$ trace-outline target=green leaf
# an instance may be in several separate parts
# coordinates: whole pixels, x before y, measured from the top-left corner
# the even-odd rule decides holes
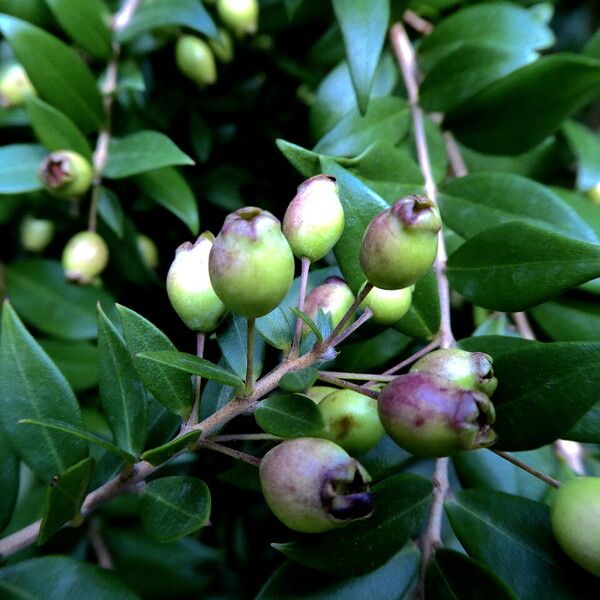
[[[88,431],[82,427],[75,426],[67,422],[54,419],[21,419],[18,423],[26,425],[32,425],[54,431],[59,431],[93,444],[106,450],[123,459],[128,462],[135,462],[136,456],[123,450],[101,437]]]
[[[0,488],[3,492],[0,496],[0,532],[3,531],[10,521],[12,517],[18,493],[20,480],[19,473],[19,461],[17,455],[11,445],[7,435],[0,426]]]
[[[47,488],[41,523],[37,541],[39,546],[43,544],[67,523],[72,520],[76,522],[81,519],[80,509],[87,492],[94,467],[94,460],[89,457],[69,468],[59,475],[54,477]]]
[[[345,227],[341,237],[334,248],[336,258],[344,278],[355,293],[365,281],[365,277],[360,268],[359,254],[362,237],[366,228],[374,216],[389,208],[388,204],[373,192],[363,183],[331,159],[323,158],[321,162],[322,171],[336,177],[339,188],[339,194],[345,214]]]
[[[261,401],[255,410],[254,415],[259,426],[266,432],[279,437],[287,438],[319,436],[325,428],[325,423],[319,408],[314,401],[305,396],[297,394],[274,395]]]
[[[471,557],[487,566],[509,586],[520,600],[539,600],[541,589],[545,600],[579,599],[586,596],[577,593],[576,581],[568,578],[566,565],[561,564],[562,557],[551,528],[549,510],[546,505],[527,499],[498,492],[483,490],[462,490],[446,502],[446,510],[454,531],[463,547]]]
[[[531,310],[531,314],[546,334],[556,341],[600,341],[600,306],[595,302],[567,298],[563,298],[556,301],[545,303]]]
[[[464,555],[452,550],[440,549],[435,554],[427,569],[425,584],[425,594],[439,600],[473,600],[477,598],[489,600],[518,600],[517,596],[511,591],[509,587],[490,570]]]
[[[201,430],[195,430],[186,433],[158,447],[148,450],[142,454],[141,459],[146,461],[155,466],[157,466],[167,461],[174,456],[187,448],[193,447],[201,434]]]
[[[445,123],[463,143],[476,150],[493,154],[517,154],[534,147],[559,128],[564,120],[597,96],[600,84],[600,62],[577,55],[565,54],[557,54],[544,57],[518,70],[489,86],[482,92],[448,113]]]
[[[53,418],[63,420],[77,427],[82,427],[81,413],[75,397],[64,377],[25,328],[10,304],[5,302],[2,313],[2,323],[0,339],[0,422],[12,445],[26,464],[42,479],[49,480],[55,475],[86,458],[88,445],[63,433],[44,430],[28,430],[18,424],[19,420],[26,418],[42,419]]]
[[[97,360],[97,350],[95,345],[85,342],[66,341],[46,338],[38,340],[42,348],[61,371],[74,391],[81,391],[95,387],[98,383]]]
[[[23,66],[41,98],[62,111],[69,117],[86,133],[95,129],[102,123],[103,113],[100,94],[92,72],[74,50],[50,34],[22,20],[4,15],[0,15],[0,31],[11,46],[18,60]]]
[[[256,600],[334,600],[358,600],[372,596],[378,600],[396,600],[406,598],[417,574],[419,554],[415,548],[406,548],[382,566],[365,576],[343,578],[328,574],[319,573],[296,564],[288,560],[276,570],[259,593]]]
[[[98,207],[98,214],[102,220],[114,233],[119,238],[123,238],[124,234],[125,220],[125,216],[118,197],[113,191],[100,185]]]
[[[137,132],[122,138],[112,138],[110,143],[108,159],[103,174],[106,178],[119,179],[173,165],[191,165],[195,162],[184,153],[165,135],[159,132],[147,130]]]
[[[568,121],[563,125],[562,130],[576,158],[577,172],[576,187],[580,190],[585,191],[591,188],[600,181],[600,136],[586,127],[574,121]]]
[[[356,0],[350,3],[343,0],[332,0],[333,8],[343,37],[349,69],[360,111],[364,114],[366,112],[378,62],[384,44],[390,16],[390,7],[389,0]]]
[[[107,25],[110,17],[106,8],[101,0],[45,0],[60,25],[79,46],[96,58],[107,59],[111,53],[111,35]]]
[[[31,124],[38,139],[48,150],[53,151],[69,149],[77,152],[89,160],[92,158],[92,150],[87,140],[70,118],[57,109],[36,97],[32,96],[27,99],[27,108]]]
[[[152,481],[147,485],[142,499],[140,515],[144,529],[154,538],[162,542],[170,542],[190,534],[207,525],[209,521],[211,506],[210,493],[208,487],[203,481],[190,477],[175,476],[163,478]]]
[[[193,235],[197,235],[199,230],[199,218],[197,202],[193,192],[185,179],[173,168],[168,167],[150,171],[135,178],[137,186],[156,202],[171,212],[188,226]]]
[[[6,269],[6,282],[8,295],[17,310],[26,321],[45,333],[69,340],[82,340],[95,338],[97,334],[96,305],[98,301],[108,310],[112,305],[113,301],[107,293],[92,286],[80,286],[66,282],[61,264],[56,261],[40,259],[27,259],[10,264]]]
[[[277,147],[288,160],[304,177],[308,178],[318,173],[320,169],[319,164],[320,155],[295,144],[279,138],[276,142]]]
[[[299,318],[308,326],[319,342],[323,342],[323,335],[313,320],[308,315],[294,307],[290,307],[290,309],[295,316]]]
[[[176,351],[175,347],[166,335],[149,321],[134,311],[118,304],[117,307],[123,327],[124,337],[132,357],[135,368],[142,382],[155,398],[167,408],[183,418],[189,417],[192,401],[192,392],[190,376],[180,370],[154,362],[150,362],[137,356],[140,352],[155,351]]]
[[[182,371],[227,385],[240,388],[244,386],[243,380],[229,370],[219,366],[209,361],[190,354],[171,350],[167,351],[140,352],[137,356],[141,359],[169,366]]]
[[[46,149],[36,144],[13,144],[6,146],[0,147],[0,194],[22,193],[40,190],[42,186],[37,174],[41,162],[47,155]]]
[[[598,243],[598,238],[592,229],[571,207],[567,205],[554,193],[545,186],[520,176],[507,173],[476,173],[450,181],[443,186],[439,201],[444,223],[458,234],[467,239],[493,226],[512,221],[524,222],[560,234],[591,243]]]
[[[147,429],[147,410],[145,394],[134,367],[131,356],[123,340],[114,326],[99,306],[98,311],[98,326],[99,388],[102,405],[112,430],[115,444],[126,452],[138,457],[144,446]]]
[[[547,48],[553,44],[554,38],[552,31],[542,23],[536,19],[533,13],[512,3],[504,2],[495,2],[474,5],[464,8],[449,16],[437,24],[431,35],[423,37],[418,50],[420,64],[427,72],[439,61],[447,57],[450,52],[464,45],[482,44],[499,49],[510,50],[518,49],[531,51]]]
[[[521,222],[507,222],[482,232],[469,239],[450,256],[448,263],[448,274],[452,287],[476,305],[492,310],[508,312],[521,311],[541,303],[600,275],[600,246],[579,241]]]
[[[392,476],[373,487],[376,508],[372,516],[365,520],[351,523],[343,528],[326,533],[307,536],[285,544],[273,544],[275,548],[293,560],[320,571],[324,571],[340,575],[358,575],[369,572],[385,563],[407,542],[412,534],[419,529],[427,513],[431,497],[432,487],[429,481],[417,475],[407,473]]]
[[[9,600],[65,600],[70,597],[88,600],[140,600],[116,576],[105,570],[66,556],[47,556],[25,560],[3,568],[0,572],[0,594]]]
[[[241,379],[245,379],[247,360],[247,319],[237,315],[232,315],[229,326],[221,329],[217,336],[217,341],[224,357],[232,371]],[[255,379],[259,377],[263,367],[265,348],[264,339],[260,336],[255,336],[254,346],[253,374]]]
[[[440,306],[437,285],[437,279],[433,270],[431,268],[416,284],[412,297],[412,303],[406,315],[393,325],[394,329],[412,337],[423,339],[432,339],[437,335],[440,325]]]
[[[338,156],[355,156],[361,153],[374,142],[385,140],[395,145],[407,134],[409,125],[409,113],[406,101],[400,98],[390,97],[372,99],[366,113],[363,117],[356,111],[351,111],[336,124],[334,128],[322,137],[313,150],[323,155]]]
[[[279,382],[279,387],[283,390],[292,393],[299,393],[303,392],[313,385],[318,376],[318,370],[314,367],[310,366],[300,370],[291,372],[284,375]]]
[[[167,2],[163,1],[143,4],[136,12],[128,25],[118,33],[117,40],[121,42],[127,42],[153,29],[171,26],[182,26],[207,35],[211,37],[217,37],[217,30],[212,19],[204,7],[203,3],[198,0],[168,0]]]

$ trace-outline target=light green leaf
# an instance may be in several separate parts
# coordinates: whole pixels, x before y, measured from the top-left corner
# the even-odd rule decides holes
[[[41,162],[48,154],[45,148],[36,144],[14,144],[0,147],[0,194],[18,194],[38,190],[43,188],[37,174]]]
[[[305,396],[297,394],[287,394],[268,397],[257,406],[254,415],[259,426],[266,432],[279,437],[289,438],[318,436],[324,431],[325,423],[319,408],[314,401]]]
[[[158,447],[148,450],[142,454],[141,459],[146,461],[153,465],[157,466],[165,462],[183,450],[193,447],[201,434],[201,430],[197,429],[178,436],[172,440]]]
[[[578,190],[586,191],[600,182],[600,137],[597,133],[574,121],[568,121],[563,125],[562,130],[567,140],[576,159],[577,173],[576,185]]]

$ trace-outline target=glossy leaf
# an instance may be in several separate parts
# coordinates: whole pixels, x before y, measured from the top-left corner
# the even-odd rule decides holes
[[[362,113],[366,112],[378,62],[384,44],[390,16],[390,7],[389,0],[360,0],[349,2],[342,0],[332,0],[333,7],[344,41],[349,69],[359,107]]]
[[[91,161],[92,155],[92,150],[88,141],[69,117],[56,108],[34,96],[28,99],[27,108],[31,124],[37,137],[44,146],[50,151],[64,150],[66,149],[75,151]]]
[[[429,507],[432,487],[429,481],[419,476],[411,474],[402,474],[392,476],[373,487],[376,510],[369,519],[352,523],[340,529],[325,533],[307,536],[285,544],[274,544],[274,547],[293,560],[315,569],[341,575],[356,575],[366,573],[382,565],[396,553],[420,527]]]
[[[279,387],[286,392],[295,393],[302,393],[315,383],[318,377],[318,370],[314,367],[310,366],[300,370],[291,372],[284,375],[279,382]]]
[[[46,149],[36,144],[13,144],[6,146],[0,147],[0,194],[17,194],[39,190],[42,186],[37,174],[41,162],[47,154]]]
[[[437,280],[435,274],[431,268],[416,284],[413,292],[411,305],[407,313],[398,322],[393,325],[394,329],[412,337],[424,339],[431,339],[436,336],[440,325],[440,307],[437,286]]]
[[[125,225],[125,216],[118,197],[113,191],[105,187],[101,186],[100,188],[98,206],[98,215],[102,220],[114,233],[119,238],[123,238]]]
[[[10,304],[5,302],[2,312],[2,323],[0,339],[0,423],[13,446],[25,463],[41,478],[48,481],[55,475],[87,457],[87,444],[64,433],[40,429],[35,431],[19,425],[19,420],[26,418],[42,419],[53,418],[63,420],[78,427],[82,426],[81,413],[75,397],[64,377],[26,329]]]
[[[191,380],[189,375],[178,369],[172,368],[162,364],[142,359],[137,356],[140,352],[157,351],[176,351],[175,347],[165,334],[149,321],[134,311],[118,304],[117,306],[123,328],[124,337],[132,357],[135,368],[142,382],[155,398],[167,408],[183,418],[189,416],[192,400]]]
[[[243,380],[229,370],[214,364],[209,361],[187,353],[169,350],[138,353],[140,359],[169,366],[179,370],[227,385],[235,387],[243,387]]]
[[[100,399],[112,430],[115,444],[129,454],[139,456],[144,446],[147,429],[147,411],[145,394],[136,372],[127,346],[115,327],[99,306],[98,311],[98,326],[99,330],[98,345]]]
[[[81,519],[80,510],[89,486],[94,465],[93,459],[89,457],[72,466],[59,475],[54,476],[47,489],[38,539],[38,544],[42,545],[68,522],[72,520],[76,522]]]
[[[590,280],[600,276],[600,246],[575,240],[525,223],[516,221],[504,223],[481,232],[468,240],[450,256],[448,263],[448,276],[453,287],[470,301],[484,308],[509,312],[520,311],[536,305]]]
[[[97,128],[102,123],[103,113],[99,91],[93,75],[87,66],[74,50],[52,35],[22,20],[5,15],[0,15],[0,31],[11,46],[18,60],[23,66],[41,98],[62,111],[68,116],[86,133]]]
[[[136,177],[136,182],[140,189],[160,205],[167,209],[188,226],[193,235],[197,235],[199,230],[199,218],[197,202],[192,190],[186,181],[174,168],[167,167],[155,170],[151,170]]]
[[[158,447],[148,450],[142,454],[141,459],[146,461],[153,465],[157,466],[165,462],[186,448],[191,448],[199,438],[202,432],[199,430],[194,430],[186,433]]]
[[[211,501],[209,489],[203,481],[190,477],[175,476],[163,478],[151,481],[146,487],[142,500],[140,515],[144,529],[153,537],[162,542],[169,542],[190,534],[207,525],[210,517]]]
[[[42,348],[61,371],[74,391],[86,390],[96,386],[98,382],[97,361],[97,347],[86,341],[79,342],[45,338],[38,340]]]
[[[319,163],[320,155],[316,152],[311,151],[292,143],[282,139],[277,139],[276,144],[278,148],[287,159],[304,177],[309,178],[319,172]]]
[[[4,490],[0,497],[0,532],[3,531],[11,519],[17,498],[19,487],[20,478],[18,457],[10,443],[7,435],[0,426],[0,489]]]
[[[233,315],[229,322],[229,326],[222,329],[217,335],[217,341],[224,357],[231,369],[240,379],[244,379],[246,374],[247,354],[247,319],[237,315]],[[265,344],[264,339],[260,336],[255,336],[254,347],[253,375],[256,380],[262,371],[265,351]]]
[[[110,143],[108,159],[102,175],[108,178],[115,179],[124,178],[173,165],[191,165],[195,162],[184,153],[165,135],[159,132],[147,130],[137,132],[122,138],[112,138]]]
[[[287,438],[319,436],[325,428],[325,423],[319,408],[314,401],[305,396],[297,394],[271,396],[261,401],[255,410],[254,415],[259,426],[266,432],[279,437]]]
[[[569,121],[563,125],[562,130],[567,140],[576,159],[577,171],[577,176],[576,185],[579,190],[585,191],[596,185],[600,180],[600,138],[598,134],[578,123],[574,121]]]
[[[540,327],[555,341],[600,341],[600,308],[596,302],[583,301],[566,297],[555,301],[545,303],[532,309],[531,314]]]

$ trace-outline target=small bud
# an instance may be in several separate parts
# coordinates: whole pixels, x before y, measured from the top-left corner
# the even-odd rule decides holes
[[[382,325],[391,325],[395,323],[407,313],[411,305],[413,285],[406,288],[395,290],[390,290],[374,287],[360,305],[362,309],[370,308],[373,314],[373,321]]]
[[[209,38],[209,44],[215,56],[221,61],[228,64],[233,58],[234,49],[233,46],[233,42],[228,31],[222,28],[218,28],[218,38]]]
[[[396,290],[408,287],[423,277],[434,261],[437,250],[437,235],[441,227],[440,217],[434,203],[426,197],[413,195],[397,200],[391,208],[381,213],[370,222],[364,234],[360,250],[360,262],[362,270],[368,281],[379,288]]]
[[[137,248],[143,263],[148,269],[153,270],[158,266],[159,262],[158,250],[153,240],[144,234],[138,234],[136,241]]]
[[[68,199],[79,197],[87,192],[92,182],[93,176],[93,167],[82,155],[72,151],[64,150],[54,152],[47,156],[40,166],[38,173],[41,181],[47,191],[57,197]]]
[[[290,247],[282,232],[279,220],[269,212],[255,207],[245,207],[228,215],[222,228],[215,241],[209,257],[209,273],[215,292],[228,308],[237,313],[248,318],[261,317],[277,307],[287,294],[292,283],[294,275],[294,258]]]
[[[92,279],[102,272],[108,263],[109,251],[105,242],[101,236],[94,232],[89,231],[85,231],[77,234],[70,239],[63,251],[62,260],[62,264],[65,271],[65,275],[68,280],[82,284],[87,284],[91,283]]]
[[[0,71],[0,108],[11,108],[23,104],[28,96],[36,95],[36,91],[22,66],[16,63],[12,63],[3,67]]]
[[[344,280],[335,276],[326,278],[324,282],[313,289],[307,296],[305,300],[304,311],[311,319],[316,320],[320,308],[326,314],[330,315],[332,321],[333,327],[337,326],[343,317],[353,304],[355,298],[351,290]],[[353,319],[350,319],[347,325],[351,323]],[[307,325],[305,331],[309,331]]]
[[[233,31],[237,35],[241,37],[245,34],[255,34],[258,28],[258,21],[259,7],[258,0],[217,0],[217,9],[219,16],[223,23]]]
[[[324,398],[333,393],[339,389],[329,386],[325,386],[315,385],[317,386],[312,386],[305,392],[302,394],[308,397],[312,400],[318,405]]]
[[[208,266],[210,252],[213,245],[214,237],[209,232],[205,232],[198,238],[194,244],[187,242],[177,248],[175,258],[169,270],[167,277],[167,292],[172,306],[189,329],[199,332],[207,333],[215,330],[227,313],[227,309],[216,294],[211,283]]]
[[[327,432],[324,437],[336,443],[349,453],[354,454],[364,453],[376,445],[382,436],[384,431],[378,416],[377,400],[349,389],[342,389],[333,392],[321,400],[319,407],[326,424]]]
[[[287,208],[283,221],[283,231],[294,253],[297,258],[307,257],[313,262],[323,258],[336,244],[343,232],[345,223],[344,211],[338,196],[337,187],[335,178],[327,175],[318,175],[303,182],[298,188],[296,195]]]
[[[209,45],[199,37],[186,35],[179,38],[176,45],[176,62],[179,69],[184,75],[195,82],[200,86],[212,84],[216,82],[217,78],[217,72],[214,57]]]
[[[298,531],[310,533],[323,532],[369,516],[373,510],[373,496],[368,487],[370,477],[362,465],[352,458],[339,446],[328,440],[312,438],[299,438],[281,442],[264,456],[260,464],[260,479],[265,500],[277,518],[290,528]]]
[[[487,395],[476,391],[463,389],[447,380],[432,374],[420,372],[401,375],[386,386],[380,393],[378,399],[378,411],[381,422],[385,430],[398,445],[417,456],[432,457],[449,456],[459,451],[488,447],[496,441],[497,436],[491,427],[495,419],[494,408]]]
[[[53,239],[54,233],[54,223],[46,219],[38,219],[31,216],[26,216],[21,224],[20,235],[23,248],[30,252],[38,253],[43,251]]]
[[[420,359],[411,367],[410,372],[428,372],[446,379],[463,388],[479,391],[491,396],[494,392],[498,383],[492,368],[493,360],[490,355],[480,352],[470,352],[459,349],[440,349],[426,355]]]

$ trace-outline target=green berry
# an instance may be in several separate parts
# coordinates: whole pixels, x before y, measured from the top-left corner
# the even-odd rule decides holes
[[[46,190],[54,196],[67,199],[77,198],[85,194],[90,187],[94,175],[92,165],[82,156],[74,151],[63,150],[54,152],[47,156],[40,166],[38,173],[40,179]]]
[[[12,63],[5,66],[0,69],[0,108],[10,108],[24,104],[27,97],[32,95],[36,95],[36,91],[22,66],[16,63]]]
[[[551,509],[551,521],[554,534],[559,544],[567,555],[575,562],[589,572],[600,577],[600,477],[584,477],[570,480],[561,485],[554,498]]]
[[[343,317],[353,304],[355,298],[351,290],[344,280],[338,277],[333,276],[328,278],[320,285],[314,288],[307,296],[305,300],[304,311],[314,321],[317,317],[319,309],[330,316],[332,321],[333,327],[337,326]],[[308,326],[305,326],[304,331],[308,332]],[[349,325],[353,320],[348,320]]]
[[[415,283],[427,272],[434,262],[437,250],[438,235],[441,225],[439,214],[433,202],[426,197],[413,195],[397,200],[392,207],[381,213],[370,222],[363,236],[360,251],[360,265],[368,281],[375,286],[383,289],[394,290],[405,288]]]
[[[373,321],[382,325],[391,325],[395,323],[407,313],[412,303],[412,295],[413,287],[411,286],[403,289],[389,290],[375,287],[371,290],[363,301],[359,307],[363,309],[370,308],[373,314]]]
[[[183,74],[201,86],[212,84],[216,82],[217,78],[216,66],[213,54],[210,47],[205,41],[198,37],[189,35],[180,37],[176,45],[176,62],[179,69]]]
[[[599,181],[592,187],[588,190],[587,189],[587,194],[590,200],[595,204],[600,205],[600,181]]]
[[[411,367],[410,372],[428,372],[444,378],[463,388],[479,391],[491,396],[494,392],[498,383],[492,368],[493,360],[489,355],[481,352],[470,352],[458,349],[440,349],[426,355],[420,359]]]
[[[158,250],[153,240],[144,234],[138,234],[136,241],[137,248],[143,263],[148,269],[153,270],[158,266],[159,262]]]
[[[256,33],[258,26],[259,5],[257,0],[217,0],[217,11],[222,22],[239,36]]]
[[[378,411],[381,422],[386,432],[399,446],[417,456],[430,457],[449,456],[459,451],[475,449],[489,446],[495,442],[497,437],[491,426],[496,418],[494,408],[487,395],[480,392],[461,388],[447,380],[427,372],[420,372],[401,375],[388,384],[380,393],[378,399]]]
[[[337,445],[329,440],[312,438],[299,438],[282,442],[267,453],[260,462],[260,480],[266,502],[277,518],[290,528],[302,532],[312,533],[323,532],[369,516],[373,510],[373,495],[368,490],[369,476],[362,466]]]
[[[246,207],[232,213],[226,217],[224,225],[215,241],[209,257],[209,274],[215,291],[224,304],[233,311],[248,318],[253,318],[263,316],[278,306],[288,293],[294,277],[294,258],[290,247],[282,232],[279,220],[270,213],[255,207]]]
[[[228,63],[232,61],[234,51],[232,39],[228,31],[222,28],[218,28],[218,38],[209,38],[209,44],[215,56],[221,61],[225,63]]]
[[[63,251],[62,260],[62,264],[65,271],[65,275],[68,280],[83,284],[87,284],[91,283],[92,279],[101,273],[108,263],[109,253],[107,245],[101,236],[94,232],[89,231],[85,231],[77,234],[69,240]]]
[[[227,309],[216,294],[212,286],[209,274],[209,257],[214,239],[211,233],[206,232],[199,237],[194,244],[187,242],[177,248],[175,258],[169,270],[167,277],[167,291],[171,304],[179,316],[189,329],[199,332],[207,333],[215,330],[227,313]]]
[[[55,227],[52,221],[45,219],[38,219],[31,216],[26,216],[21,225],[20,234],[22,246],[30,252],[38,253],[43,251],[53,239]]]
[[[384,432],[378,416],[377,400],[352,390],[342,389],[333,392],[322,399],[319,406],[326,424],[326,433],[324,437],[336,443],[351,454],[359,454],[367,451],[377,444]]]
[[[324,257],[338,241],[344,229],[345,221],[343,208],[338,195],[336,181],[334,177],[326,175],[318,175],[303,182],[298,188],[296,195],[289,205],[284,216],[282,229],[296,257],[301,258],[305,257],[314,262]]]
[[[305,392],[302,394],[308,397],[312,400],[318,405],[324,398],[333,393],[339,389],[329,386],[325,386],[315,385],[317,386],[312,386]]]

